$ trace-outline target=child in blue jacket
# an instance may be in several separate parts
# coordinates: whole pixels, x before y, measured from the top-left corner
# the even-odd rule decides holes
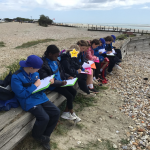
[[[41,58],[35,55],[30,55],[27,59],[26,61],[20,61],[20,68],[17,72],[12,75],[11,84],[12,91],[15,93],[15,96],[18,100],[23,110],[26,111],[30,112],[31,114],[35,116],[36,120],[32,130],[32,136],[43,145],[45,149],[50,150],[50,146],[49,144],[50,140],[50,136],[54,129],[57,123],[59,118],[60,110],[51,102],[49,100],[44,92],[42,91],[32,94],[32,93],[41,83],[39,78],[39,74],[37,72],[42,66],[43,62]],[[52,85],[54,81],[53,79],[50,81]]]

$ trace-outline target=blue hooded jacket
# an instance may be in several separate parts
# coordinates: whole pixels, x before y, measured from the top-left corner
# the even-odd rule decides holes
[[[49,100],[46,95],[43,91],[38,92],[34,94],[31,93],[37,88],[34,84],[39,78],[39,73],[35,72],[35,73],[29,75],[25,72],[23,68],[21,67],[19,72],[12,75],[11,82],[11,86],[12,90],[15,94],[15,96],[19,102],[23,110],[27,111],[35,106],[39,104],[41,104]]]

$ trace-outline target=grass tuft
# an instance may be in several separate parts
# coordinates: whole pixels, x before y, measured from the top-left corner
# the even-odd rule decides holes
[[[124,144],[128,144],[130,142],[126,139],[121,139],[120,143],[123,145]]]
[[[5,43],[1,41],[0,42],[0,47],[5,47]]]
[[[24,43],[21,45],[16,47],[16,49],[21,49],[30,47],[36,45],[40,43],[44,43],[52,41],[57,41],[54,39],[40,39],[42,40],[33,41],[29,41],[31,42]]]
[[[96,99],[92,97],[88,98],[78,94],[75,99],[74,101],[75,103],[80,105],[80,107],[75,111],[77,112],[82,111],[84,107],[88,107],[93,106],[95,105],[92,103],[96,102]]]
[[[11,73],[13,73],[17,71],[20,67],[19,62],[21,61],[19,60],[16,61],[12,64],[6,67],[8,70],[5,72],[0,76],[0,80],[4,80],[5,78],[9,73],[11,70]],[[22,59],[20,60],[24,60],[26,59]]]
[[[52,150],[58,150],[58,144],[54,142],[51,141],[50,143],[51,147]]]

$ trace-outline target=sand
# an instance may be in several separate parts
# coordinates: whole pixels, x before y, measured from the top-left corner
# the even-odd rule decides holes
[[[56,26],[42,27],[37,24],[27,23],[20,24],[15,22],[11,22],[13,23],[0,23],[0,41],[2,41],[5,43],[6,47],[4,47],[0,48],[0,74],[2,74],[5,70],[6,72],[6,66],[10,65],[11,64],[17,59],[25,58],[30,55],[33,54],[42,56],[48,45],[53,44],[54,44],[60,48],[60,50],[67,48],[68,48],[73,44],[74,44],[79,40],[83,39],[87,40],[91,40],[95,38],[100,38],[105,37],[108,35],[113,35],[111,34],[119,35],[119,33],[103,32],[97,32],[87,31],[87,29],[83,28],[72,28]],[[32,41],[38,40],[41,39],[54,39],[58,41],[49,42],[41,44],[36,45],[25,49],[16,49],[14,48],[21,45],[24,43]]]

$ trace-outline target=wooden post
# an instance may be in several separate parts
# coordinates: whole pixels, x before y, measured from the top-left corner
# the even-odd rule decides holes
[[[138,28],[138,32],[139,34],[139,30]]]
[[[88,25],[88,31],[89,29],[89,23]]]
[[[134,32],[135,34],[135,30],[134,28]]]
[[[96,31],[97,29],[97,24],[96,26]]]
[[[104,27],[104,32],[105,30],[105,25]]]
[[[101,31],[101,27],[100,25],[100,29]]]
[[[92,25],[92,31],[93,29],[93,23]]]
[[[118,25],[117,27],[117,32],[118,30]]]
[[[114,32],[114,28],[113,26],[113,30]]]

